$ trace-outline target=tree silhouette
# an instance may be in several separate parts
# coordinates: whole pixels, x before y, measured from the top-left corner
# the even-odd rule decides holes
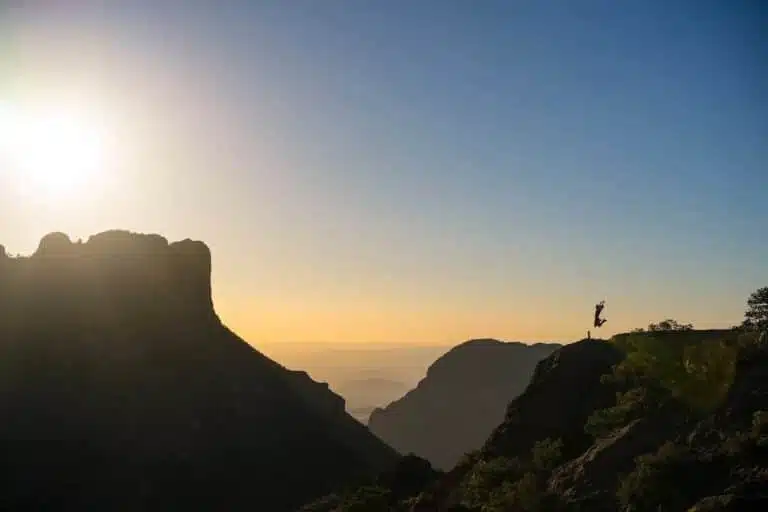
[[[682,324],[674,319],[666,319],[656,324],[650,323],[647,330],[653,332],[658,331],[688,331],[693,330],[693,324]]]
[[[750,328],[761,330],[768,328],[768,286],[758,289],[749,296],[747,303],[748,308],[745,314],[744,326]]]

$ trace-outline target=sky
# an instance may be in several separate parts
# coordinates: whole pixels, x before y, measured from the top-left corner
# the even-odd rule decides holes
[[[30,254],[45,233],[62,230],[75,239],[116,228],[206,241],[213,253],[213,298],[221,319],[252,344],[283,342],[382,342],[442,344],[482,337],[529,341],[573,341],[587,334],[595,302],[606,300],[606,324],[592,335],[605,337],[669,317],[704,328],[728,327],[742,321],[747,295],[768,283],[768,65],[768,4],[760,1],[464,0],[355,0],[169,1],[1,0],[0,5],[0,105],[68,104],[77,115],[98,120],[106,142],[100,171],[65,195],[42,195],[8,166],[0,170],[0,241],[10,253]],[[38,156],[54,155],[41,143]]]

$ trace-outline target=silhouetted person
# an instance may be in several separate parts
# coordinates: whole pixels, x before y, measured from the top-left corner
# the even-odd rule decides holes
[[[594,323],[594,327],[598,328],[602,326],[608,319],[601,319],[600,316],[605,306],[605,301],[602,301],[595,306]]]

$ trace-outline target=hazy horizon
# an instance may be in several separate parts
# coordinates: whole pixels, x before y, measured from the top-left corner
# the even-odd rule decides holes
[[[767,10],[760,1],[727,2],[495,1],[356,2],[352,0],[233,2],[70,1],[10,2],[0,5],[0,149],[29,112],[66,111],[62,126],[83,128],[72,140],[85,144],[79,153],[32,122],[15,161],[0,151],[0,243],[11,253],[31,254],[44,234],[61,230],[77,240],[113,228],[202,240],[213,250],[213,299],[222,321],[254,345],[281,343],[397,343],[448,347],[472,338],[568,342],[587,335],[603,338],[670,317],[700,328],[730,327],[742,321],[748,293],[768,282],[765,193],[768,189]],[[607,325],[591,330],[593,305],[605,298]],[[83,175],[73,161],[93,166]],[[91,156],[87,143],[100,144]]]

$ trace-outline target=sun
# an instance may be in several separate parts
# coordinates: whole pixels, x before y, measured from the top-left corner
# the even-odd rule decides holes
[[[23,193],[54,199],[70,197],[88,188],[90,182],[95,179],[105,165],[106,147],[105,132],[95,118],[88,116],[85,111],[61,106],[30,107],[24,108],[0,105],[0,161],[9,175]]]

